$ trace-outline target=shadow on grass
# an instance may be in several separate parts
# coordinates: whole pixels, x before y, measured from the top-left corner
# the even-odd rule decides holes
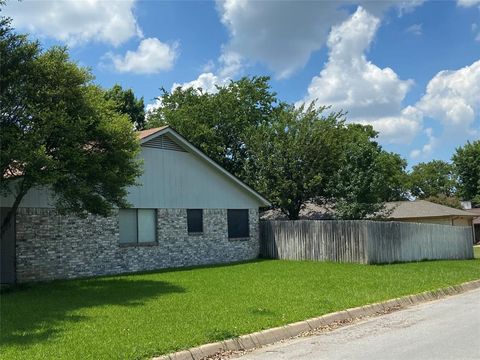
[[[0,343],[4,345],[32,345],[36,343],[47,341],[59,335],[72,323],[86,321],[88,317],[81,315],[71,315],[73,311],[91,307],[115,305],[120,306],[140,306],[148,299],[173,293],[184,293],[185,289],[167,282],[161,281],[114,278],[89,279],[91,280],[55,282],[29,286],[1,294],[0,319],[1,330],[0,337]]]

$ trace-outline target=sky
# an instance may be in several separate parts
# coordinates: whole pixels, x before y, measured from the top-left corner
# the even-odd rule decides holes
[[[411,165],[433,159],[449,160],[457,147],[480,138],[480,0],[436,1],[409,0],[397,1],[242,1],[238,0],[212,1],[104,1],[96,0],[58,1],[8,0],[2,14],[12,17],[16,31],[30,34],[32,39],[39,39],[45,49],[56,44],[69,46],[72,60],[91,69],[99,84],[107,88],[116,84],[133,89],[137,97],[143,97],[149,110],[159,105],[155,99],[163,88],[170,90],[178,86],[201,87],[207,91],[215,91],[215,87],[244,76],[270,75],[272,88],[280,100],[299,105],[314,101],[317,106],[330,105],[332,110],[347,111],[347,121],[372,125],[379,133],[379,141],[386,150],[400,153]]]

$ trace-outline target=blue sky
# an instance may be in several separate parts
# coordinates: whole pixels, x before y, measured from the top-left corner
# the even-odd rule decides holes
[[[45,47],[56,44],[69,45],[72,59],[92,69],[98,83],[107,88],[118,82],[126,88],[131,88],[151,106],[156,106],[154,98],[159,95],[159,87],[170,89],[174,86],[200,86],[208,91],[214,91],[214,86],[242,76],[267,75],[272,77],[271,84],[281,100],[299,104],[317,99],[317,104],[347,111],[349,121],[373,125],[380,133],[380,142],[388,150],[398,152],[412,164],[436,158],[449,159],[455,148],[469,140],[480,139],[480,0],[375,2],[367,1],[322,2],[254,1],[229,0],[216,2],[160,1],[31,1],[25,0],[21,2],[9,1],[3,12],[11,17],[18,31],[31,33],[32,38],[39,38]]]

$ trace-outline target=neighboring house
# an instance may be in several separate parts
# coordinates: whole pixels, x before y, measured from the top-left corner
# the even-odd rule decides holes
[[[480,208],[472,208],[468,210],[467,211],[473,214],[478,217],[473,219],[474,235],[475,244],[476,243],[480,243]]]
[[[307,202],[304,207],[300,211],[299,216],[299,220],[331,220],[333,217],[333,210],[325,205],[319,205],[315,203],[311,202]],[[261,220],[288,220],[287,215],[277,208],[264,211],[260,214]]]
[[[417,200],[413,201],[402,201],[386,203],[387,218],[392,220],[399,221],[423,223],[430,223],[457,226],[472,226],[472,221],[475,215],[467,211],[453,208],[446,206],[423,200]]]
[[[14,225],[2,239],[1,264],[1,282],[20,282],[83,277],[151,270],[155,269],[241,261],[256,258],[259,254],[259,207],[271,205],[266,199],[222,168],[168,126],[139,132],[141,151],[140,156],[144,162],[144,171],[138,180],[139,186],[129,188],[127,200],[133,207],[129,209],[116,209],[112,217],[89,215],[85,220],[72,215],[62,216],[57,213],[52,205],[53,194],[47,189],[33,189],[24,198],[17,212]],[[12,198],[2,198],[1,207],[8,207],[12,202]]]

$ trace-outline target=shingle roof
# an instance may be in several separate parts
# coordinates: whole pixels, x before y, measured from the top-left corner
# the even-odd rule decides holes
[[[476,216],[477,216],[477,218],[473,220],[473,224],[480,224],[480,208],[474,208],[467,210],[469,212]]]
[[[144,130],[137,132],[137,135],[139,139],[143,139],[157,132],[165,129],[170,126],[167,125],[165,126]]]
[[[386,209],[391,212],[388,217],[393,219],[412,218],[435,217],[455,216],[474,217],[477,215],[463,210],[457,209],[423,200],[416,200],[414,201],[402,201],[386,203]]]

